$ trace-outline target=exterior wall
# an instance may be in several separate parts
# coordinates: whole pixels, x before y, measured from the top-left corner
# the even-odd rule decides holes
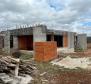
[[[36,42],[45,42],[47,39],[46,34],[46,30],[47,30],[46,26],[37,26],[33,27],[33,41]]]
[[[54,33],[52,31],[51,37],[51,41],[54,41]]]
[[[19,45],[19,41],[17,36],[28,35],[33,35],[33,43],[32,44],[35,42],[46,42],[47,40],[47,34],[50,34],[51,35],[51,39],[53,42],[54,38],[54,35],[63,35],[63,47],[71,48],[74,49],[74,33],[72,32],[58,31],[54,30],[56,31],[52,30],[52,31],[47,30],[47,27],[43,25],[37,25],[37,26],[21,29],[17,29],[4,32],[5,36],[4,34],[4,50],[6,53],[10,53],[10,35],[13,35],[13,49],[15,50],[19,48],[20,47],[27,47],[23,45],[26,43],[26,39],[20,39],[20,42],[23,44]],[[80,47],[84,49],[87,49],[87,42],[86,35],[82,34],[83,35],[78,35],[78,42],[77,42]],[[2,39],[0,39],[0,44],[1,42],[0,47],[1,49],[2,45]]]
[[[73,48],[74,50],[74,33],[72,32],[68,32],[68,48]]]
[[[22,27],[19,29],[10,30],[10,34],[14,36],[25,35],[30,35],[31,34],[32,36],[33,32],[32,27],[29,27],[23,28]]]
[[[63,47],[68,47],[68,37],[67,33],[63,33]]]
[[[4,37],[2,36],[0,36],[0,49],[2,49],[4,45],[3,41],[4,42],[3,38],[4,40]]]
[[[20,36],[19,38],[18,36],[18,40],[19,46],[18,46],[20,50],[27,50],[27,46],[26,39],[24,36]]]
[[[87,49],[91,49],[91,43],[87,43]]]
[[[13,49],[16,50],[18,49],[18,37],[17,36],[13,36]]]
[[[10,54],[10,31],[6,31],[5,33],[4,40],[4,52],[8,54]]]
[[[78,34],[77,38],[78,42],[77,43],[79,48],[85,50],[87,49],[87,38],[86,34]]]
[[[18,36],[18,49],[23,50],[32,50],[33,48],[33,36],[31,35],[27,35],[29,36]]]
[[[36,61],[45,62],[49,61],[53,59],[57,58],[57,46],[56,42],[52,41],[48,42],[35,42],[35,50],[34,48],[35,53],[34,57]]]
[[[87,37],[87,49],[91,49],[91,37]]]

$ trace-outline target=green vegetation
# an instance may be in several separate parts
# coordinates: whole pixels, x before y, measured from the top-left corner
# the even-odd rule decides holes
[[[75,51],[78,52],[83,52],[85,50],[82,48],[75,48]]]
[[[46,62],[38,63],[37,61],[37,67],[41,72],[40,73],[46,72],[50,74],[54,74],[59,72],[60,71],[60,67],[55,65],[53,65],[50,63],[49,62],[45,63]]]
[[[20,57],[20,59],[24,60],[28,60],[34,57],[33,56],[33,55],[26,54],[22,53]]]
[[[56,66],[58,65],[52,65],[52,64],[48,62],[46,63],[42,62],[42,63],[37,62],[36,65],[37,67],[40,72],[40,73],[47,72],[49,74],[54,74],[52,75],[59,74],[60,74],[65,71],[67,72],[71,71],[72,72],[77,72],[84,71],[84,70],[78,67],[76,69],[72,69]]]

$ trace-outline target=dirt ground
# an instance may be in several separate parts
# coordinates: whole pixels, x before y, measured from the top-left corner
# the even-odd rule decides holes
[[[45,63],[46,62],[35,62],[31,56],[25,55],[21,57],[23,58],[21,59],[29,59],[31,63],[33,63],[37,69],[38,70],[35,70],[33,74],[30,76],[32,76],[34,80],[33,79],[32,84],[91,84],[91,70],[84,70],[80,68],[74,69],[69,69],[57,66],[58,65],[53,65],[49,62]],[[79,57],[87,57],[91,56],[91,49],[86,50],[88,51],[83,52],[79,52],[75,53],[65,54],[65,56],[71,55],[69,56],[76,57],[74,56]],[[59,59],[61,60],[63,58]],[[58,56],[60,57],[62,56]]]
[[[47,63],[48,64],[42,63],[40,65],[40,62],[37,66],[39,71],[40,72],[35,75],[38,75],[33,78],[35,79],[32,84],[91,84],[91,71],[87,70],[83,70],[79,68],[78,69],[74,69],[70,70],[72,69],[62,68],[63,67],[59,68],[58,66],[52,66],[51,64]],[[40,75],[41,74],[43,75]]]
[[[91,84],[91,72],[87,71],[82,72],[84,71],[79,72],[75,72],[74,70],[74,72],[68,71],[64,71],[59,74],[55,75],[55,76],[50,78],[50,81],[54,80],[54,82],[50,82],[50,84]]]
[[[50,63],[35,63],[38,65],[36,67],[38,68],[39,72],[35,78],[35,81],[34,79],[33,84],[91,84],[91,71],[89,70],[84,70],[80,68],[76,69],[69,69],[61,67],[51,65]],[[65,54],[66,56],[71,55],[69,56],[76,57],[74,56],[79,57],[87,57],[91,56],[91,49],[86,50],[88,51],[83,52],[79,52],[75,53]],[[42,74],[42,76],[39,75]]]
[[[73,56],[84,57],[91,57],[91,49],[87,49],[89,50],[79,52],[71,53],[64,54],[67,55]]]
[[[91,71],[85,70],[79,70],[81,71],[77,70],[73,71],[75,70],[71,71],[62,71],[62,73],[58,74],[55,76],[57,81],[57,83],[55,84],[91,84]],[[91,57],[91,49],[89,49],[83,52],[79,52],[67,54],[69,55],[75,57],[73,56],[82,57]]]
[[[34,82],[31,84],[91,84],[91,71],[89,70],[84,70],[80,68],[74,69],[69,69],[61,67],[55,66],[54,64],[54,66],[49,63],[37,63],[36,67],[37,67],[39,72],[35,75],[37,76],[34,76]]]

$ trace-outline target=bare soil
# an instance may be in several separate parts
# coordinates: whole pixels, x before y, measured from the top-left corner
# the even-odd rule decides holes
[[[77,69],[69,69],[57,66],[53,66],[53,65],[49,63],[51,62],[46,63],[36,62],[32,60],[31,59],[30,63],[33,63],[37,69],[38,70],[35,70],[33,74],[30,76],[32,76],[34,80],[33,79],[32,84],[91,84],[91,71],[89,70],[83,70],[79,68]],[[75,56],[82,57],[87,57],[91,56],[91,49],[86,50],[88,51],[83,52],[79,52],[67,54],[64,55],[67,56],[69,55],[75,57]]]
[[[49,84],[91,84],[91,72],[87,71],[76,72],[74,71],[75,72],[67,71],[63,71],[62,73],[62,70],[60,74],[57,74],[52,77],[48,78],[50,82]],[[54,79],[54,83],[53,81]]]
[[[89,50],[79,52],[71,53],[64,54],[67,55],[73,56],[84,57],[91,57],[91,49],[87,49]]]
[[[39,72],[35,78],[35,81],[33,81],[33,84],[91,84],[91,71],[89,70],[84,70],[79,68],[77,69],[71,69],[73,70],[65,68],[61,67],[61,68],[57,66],[54,66],[49,63],[37,63],[38,70]],[[80,52],[73,53],[67,54],[63,54],[66,56],[71,55],[69,56],[76,57],[74,56],[79,57],[91,57],[91,49],[86,50],[88,51]],[[41,73],[43,73],[46,72],[43,76],[40,76]],[[60,55],[59,57],[61,57]]]
[[[34,76],[34,80],[35,79],[32,84],[91,84],[91,71],[87,70],[85,70],[79,69],[81,68],[70,70],[72,69],[62,68],[61,66],[61,69],[57,66],[50,65],[49,63],[45,64],[46,63],[42,63],[37,65],[39,72],[38,71],[37,76]],[[45,74],[41,76],[40,74],[42,74],[43,73]]]

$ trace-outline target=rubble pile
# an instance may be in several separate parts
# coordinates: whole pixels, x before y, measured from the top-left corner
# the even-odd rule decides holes
[[[51,63],[54,65],[56,65],[66,68],[73,69],[77,69],[78,67],[82,69],[90,69],[91,71],[91,57],[77,58],[72,58],[69,56],[66,57],[61,60],[57,60],[57,59],[52,61]]]
[[[12,57],[8,56],[6,57],[1,57],[0,60],[0,73],[4,73],[2,72],[7,73],[14,74],[13,70],[15,70],[16,63],[13,59],[12,61]],[[19,66],[19,74],[26,74],[31,75],[31,73],[34,72],[32,71],[36,69],[35,65],[31,63],[22,61],[20,61]]]
[[[23,81],[24,80],[23,75],[25,78],[26,76],[25,81],[27,77],[30,78],[27,76],[31,76],[31,75],[36,69],[35,65],[30,62],[25,62],[18,59],[13,58],[10,56],[6,56],[8,57],[0,57],[0,81],[1,79],[4,83],[1,84],[5,84],[11,81],[16,81],[17,78],[18,80],[21,79]],[[19,61],[19,66],[18,75],[16,78],[15,73],[15,69],[17,65],[18,61]],[[15,79],[16,80],[13,79],[14,77]],[[13,83],[11,83],[9,84],[13,84]],[[16,83],[14,83],[15,84],[18,84]],[[23,83],[26,84],[28,83]],[[17,81],[19,82],[21,81]],[[17,63],[16,62],[17,60]],[[19,83],[20,84],[22,83]]]
[[[19,74],[24,74],[33,75],[34,71],[38,70],[37,69],[35,66],[35,64],[33,64],[29,61],[30,62],[24,62],[22,60],[19,66]]]

